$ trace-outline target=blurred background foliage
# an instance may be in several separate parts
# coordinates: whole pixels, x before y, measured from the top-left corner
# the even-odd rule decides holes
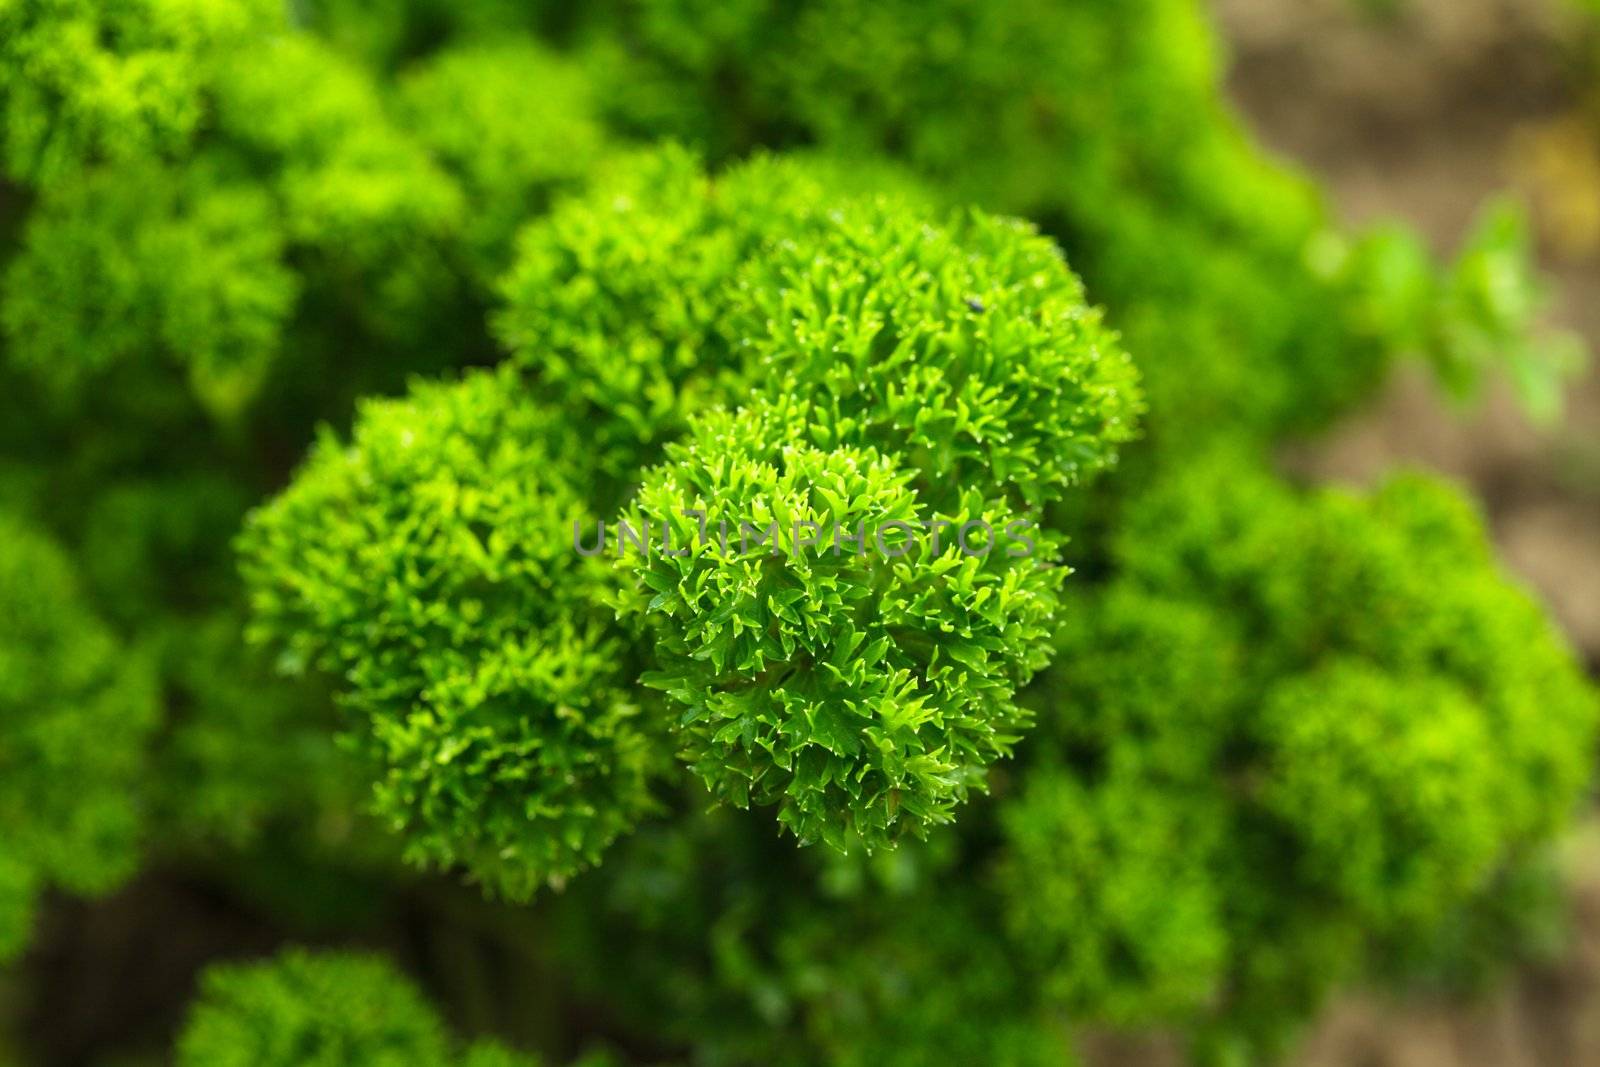
[[[1548,962],[1594,924],[1593,834],[1562,835],[1589,781],[1596,700],[1573,658],[1600,659],[1600,411],[1575,332],[1600,337],[1600,36],[1584,12],[1550,2],[1037,0],[1010,3],[417,0],[0,0],[0,958],[0,1063],[564,1063],[595,1049],[593,1063],[1249,1062],[1368,1054],[1401,1062],[1583,1062],[1593,1051],[1600,968]],[[740,396],[750,372],[695,376],[740,352],[726,270],[769,217],[886,190],[932,221],[965,204],[1029,219],[1058,244],[1140,370],[1147,411],[1117,470],[1049,505],[1072,567],[1049,668],[1020,696],[1037,724],[951,826],[895,851],[840,856],[779,837],[767,812],[712,811],[698,782],[661,769],[647,804],[619,674],[636,654],[599,643],[576,666],[604,727],[573,743],[634,768],[607,796],[626,817],[559,835],[565,888],[516,907],[405,859],[466,867],[493,887],[521,828],[445,773],[404,777],[433,740],[405,728],[435,664],[463,654],[516,676],[499,634],[563,626],[564,555],[479,627],[427,614],[386,644],[346,565],[419,558],[392,501],[429,478],[480,477],[493,525],[526,528],[561,493],[619,504],[697,409]],[[1523,975],[1533,1038],[1473,1043],[1469,1008],[1434,1027],[1359,1001],[1300,1043],[1336,993],[1459,999]],[[315,618],[252,617],[278,643],[254,644],[235,541],[248,562],[290,544],[318,582]],[[554,453],[493,448],[545,416],[506,397],[533,382],[559,422]],[[800,154],[801,171],[779,162],[720,205],[706,185],[767,150]],[[1435,476],[1386,473],[1396,461],[1431,466],[1479,489],[1481,507]],[[248,513],[292,483],[262,524],[240,539]],[[1521,581],[1532,580],[1566,629],[1559,634]],[[416,434],[438,449],[395,462]],[[563,866],[611,845],[597,870]]]

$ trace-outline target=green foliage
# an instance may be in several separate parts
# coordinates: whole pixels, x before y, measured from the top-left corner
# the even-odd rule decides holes
[[[1209,774],[1216,752],[1213,741],[1225,728],[1229,708],[1247,692],[1243,671],[1250,653],[1224,604],[1163,594],[1130,582],[1113,582],[1092,596],[1063,603],[1055,640],[1062,669],[1050,672],[1041,690],[1054,697],[1057,685],[1066,691],[1070,706],[1092,708],[1091,714],[1055,714],[1049,719],[1050,731],[1066,754],[1086,754],[1097,763],[1105,751],[1116,750],[1130,766],[1185,781]],[[1172,693],[1184,693],[1182,701],[1171,701]]]
[[[928,545],[895,562],[870,545],[829,560],[793,559],[787,567],[708,555],[640,559],[638,610],[657,616],[654,684],[686,707],[679,738],[685,757],[722,800],[779,804],[779,819],[804,840],[884,842],[944,821],[1023,725],[1010,697],[1043,662],[1057,580],[1012,532],[1033,523],[994,494],[1035,502],[1110,464],[1116,444],[1130,437],[1139,401],[1129,361],[1082,302],[1082,290],[1052,247],[1022,226],[975,215],[958,218],[959,244],[885,198],[826,213],[805,165],[759,161],[711,185],[682,152],[629,157],[612,186],[565,206],[526,237],[506,324],[550,346],[520,352],[532,394],[561,401],[548,410],[509,372],[361,420],[354,454],[330,444],[244,543],[262,634],[353,683],[350,702],[376,712],[382,766],[403,779],[380,789],[379,808],[406,829],[437,821],[440,833],[411,836],[416,855],[446,863],[458,859],[518,895],[589,860],[644,807],[632,713],[593,607],[605,594],[566,544],[567,522],[588,528],[579,435],[619,444],[615,456],[634,458],[674,425],[651,426],[646,404],[680,424],[697,405],[676,400],[736,361],[764,369],[775,404],[737,420],[708,412],[690,444],[645,484],[639,526],[672,522],[677,545],[692,541],[690,509],[717,506],[713,522],[842,525],[938,522]],[[464,712],[483,700],[516,702],[531,684],[538,704],[607,709],[579,747],[599,798],[516,796],[532,749],[466,742]],[[532,627],[576,659],[564,686],[541,692],[525,672],[472,674],[490,694],[449,695],[433,677],[432,654],[468,644],[497,664],[509,634]],[[483,562],[460,552],[486,535],[496,551],[535,557],[537,568],[488,568],[504,595],[480,607]],[[386,722],[407,719],[418,701],[438,720],[426,744]],[[419,534],[413,523],[455,513],[463,482],[473,489],[455,530]],[[370,575],[421,572],[404,594],[369,592]],[[662,201],[662,216],[637,216],[628,185]],[[647,263],[688,267],[688,285],[633,258],[643,250]],[[987,522],[987,532],[969,554],[966,524]],[[480,792],[506,808],[505,825],[488,816]],[[437,536],[447,562],[437,563],[418,540]],[[580,270],[565,297],[550,276]],[[438,764],[462,768],[461,782],[441,780]],[[633,274],[603,270],[608,252]],[[662,364],[669,345],[690,357]],[[552,329],[564,309],[576,320]]]
[[[536,15],[559,12],[562,5],[539,0],[329,0],[300,0],[295,9],[306,26],[333,43],[341,54],[361,59],[386,73],[408,62],[447,48],[491,44],[528,33]]]
[[[107,618],[118,626],[130,628],[150,623],[155,605],[178,611],[193,611],[226,602],[234,589],[236,562],[227,546],[252,502],[246,489],[216,470],[188,472],[184,477],[130,478],[103,485],[73,524],[80,542],[84,583]]]
[[[981,1062],[1002,1067],[1069,1067],[1077,1060],[1061,1025],[1029,1011],[1032,998],[1003,944],[986,929],[980,903],[952,892],[942,901],[888,894],[876,904],[859,907],[847,918],[830,908],[813,909],[778,938],[777,956],[787,975],[804,1036],[803,1047],[781,1062],[826,1062],[855,1067],[911,1067],[932,1062]]]
[[[47,537],[7,511],[0,516],[0,639],[0,833],[6,842],[5,941],[13,950],[19,944],[30,884],[52,884],[82,895],[108,891],[132,873],[136,862],[141,813],[138,793],[145,741],[154,723],[155,709],[151,671],[147,658],[124,648],[84,604],[69,560]]]
[[[1376,926],[1429,921],[1439,909],[1482,886],[1507,832],[1496,802],[1503,796],[1496,747],[1482,711],[1459,688],[1436,678],[1394,678],[1367,665],[1336,662],[1278,686],[1262,711],[1262,732],[1273,755],[1262,790],[1262,805],[1304,841],[1308,876],[1325,885]]]
[[[1200,1061],[1261,1063],[1341,984],[1481,975],[1521,950],[1549,906],[1550,842],[1583,794],[1596,725],[1596,697],[1538,607],[1500,572],[1472,507],[1437,483],[1408,475],[1367,493],[1289,486],[1265,465],[1275,443],[1348,412],[1400,354],[1423,357],[1458,392],[1503,366],[1548,410],[1569,350],[1531,329],[1540,301],[1515,216],[1494,210],[1444,270],[1402,229],[1340,235],[1316,189],[1254,146],[1222,99],[1217,45],[1196,0],[618,2],[0,0],[0,956],[16,959],[56,889],[99,893],[148,863],[156,887],[178,878],[282,936],[405,938],[474,1034],[499,1030],[555,1055],[609,1040],[626,1055],[707,1064],[1064,1063],[1082,1026],[1161,1027],[1186,1035]],[[271,963],[213,969],[178,1051],[181,1064],[531,1064],[495,1041],[457,1042],[411,984],[374,958],[292,952]],[[400,870],[395,851],[464,874],[487,894]],[[50,944],[17,965],[20,993],[49,976]],[[576,546],[604,522],[610,551],[589,557]],[[621,518],[652,546],[616,551]]]
[[[510,1050],[504,1046],[492,1041],[480,1041],[470,1046],[460,1061],[461,1067],[538,1067],[541,1061],[535,1057]],[[588,1067],[588,1058],[579,1062],[578,1067]],[[600,1061],[595,1067],[606,1067],[605,1061]]]
[[[482,1067],[539,1067],[539,1057],[513,1051],[495,1041],[481,1040],[462,1047],[449,1033],[438,1014],[412,982],[376,955],[287,949],[272,959],[253,963],[214,965],[202,974],[199,998],[191,1011],[176,1047],[178,1067]]]
[[[1536,327],[1548,301],[1544,288],[1529,270],[1530,240],[1525,215],[1513,203],[1501,202],[1486,209],[1448,270],[1436,276],[1420,238],[1401,228],[1376,229],[1349,251],[1349,263],[1342,268],[1353,280],[1358,312],[1374,329],[1432,365],[1441,384],[1457,398],[1472,398],[1492,370],[1503,369],[1517,390],[1526,410],[1537,420],[1548,422],[1561,414],[1563,385],[1583,367],[1587,356],[1580,340],[1572,335]]]
[[[947,232],[929,227],[927,200],[902,181],[889,196],[853,197],[835,192],[843,177],[825,160],[757,160],[708,183],[688,156],[671,151],[627,159],[585,199],[565,204],[524,237],[501,333],[522,363],[537,370],[565,409],[580,405],[592,412],[606,473],[635,472],[707,404],[739,399],[739,386],[760,373],[767,395],[812,398],[824,444],[849,442],[916,454],[934,484],[991,479],[1033,504],[1109,465],[1116,446],[1131,438],[1140,403],[1131,366],[1053,247],[1024,225],[976,214],[957,216]]]
[[[569,199],[522,235],[515,264],[502,285],[506,306],[498,318],[499,333],[517,363],[538,374],[540,393],[587,428],[598,470],[629,492],[643,468],[659,460],[663,444],[682,434],[696,411],[742,399],[761,361],[777,346],[759,341],[767,326],[757,321],[753,335],[741,317],[758,315],[741,268],[767,246],[800,239],[809,230],[834,224],[827,215],[842,195],[868,192],[840,162],[823,158],[759,159],[709,180],[692,152],[667,147],[607,160],[583,196]],[[904,177],[887,170],[888,188],[873,192],[909,209],[929,199]]]
[[[796,521],[853,530],[862,522],[946,523],[945,544],[899,562],[795,559],[782,566],[697,552],[686,561],[641,559],[638,570],[663,664],[650,682],[686,705],[684,755],[717,795],[736,804],[780,802],[779,818],[804,840],[881,842],[944,820],[987,763],[1007,751],[1019,725],[1009,694],[1039,666],[1051,604],[1048,572],[995,551],[986,564],[964,556],[953,531],[986,518],[994,534],[1024,520],[984,498],[998,493],[1032,505],[1106,467],[1132,432],[1140,401],[1130,365],[1052,246],[1024,226],[977,214],[958,216],[947,233],[920,219],[907,198],[826,199],[824,168],[762,159],[709,183],[682,152],[633,157],[587,198],[565,204],[524,238],[503,327],[523,362],[563,403],[592,413],[606,474],[638,463],[659,438],[676,433],[691,414],[759,372],[769,404],[735,422],[713,413],[696,422],[695,439],[645,483],[638,526],[670,526],[677,546],[706,539],[689,512],[716,508],[711,525],[777,522],[792,542]],[[869,603],[882,628],[858,626]]]
[[[731,340],[714,332],[739,255],[738,232],[746,217],[722,212],[699,165],[688,152],[668,150],[618,159],[595,180],[587,196],[566,201],[521,237],[516,262],[502,285],[506,306],[498,320],[499,334],[517,363],[538,370],[541,394],[578,424],[585,425],[598,470],[629,488],[643,466],[659,457],[663,442],[681,434],[693,412],[737,395],[740,378]]]
[[[1303,253],[1327,224],[1311,188],[1262,160],[1220,102],[1214,40],[1192,0],[1142,0],[1129,4],[1030,2],[979,6],[963,2],[863,4],[840,0],[796,6],[765,3],[722,5],[663,0],[626,15],[627,33],[595,32],[595,65],[609,89],[603,96],[627,126],[711,144],[715,155],[738,154],[753,144],[819,143],[850,154],[886,154],[937,180],[958,198],[1041,220],[1058,236],[1143,361],[1154,399],[1159,417],[1177,434],[1229,419],[1245,431],[1316,418],[1372,377],[1379,356],[1324,328],[1340,312],[1332,288],[1306,268]]]
[[[325,436],[290,490],[253,517],[240,543],[258,632],[285,645],[287,667],[316,667],[344,680],[355,740],[377,772],[375,811],[405,834],[410,855],[426,863],[463,864],[490,889],[518,898],[580,870],[648,808],[649,729],[623,670],[625,643],[607,627],[605,565],[576,555],[569,536],[574,525],[593,526],[566,456],[577,449],[572,427],[520,391],[512,374],[479,372],[453,384],[418,386],[407,399],[365,403],[348,446]]]
[[[1090,1014],[1118,1021],[1185,1020],[1205,1048],[1249,1046],[1266,1053],[1337,983],[1363,971],[1395,972],[1394,960],[1426,957],[1461,924],[1479,922],[1506,879],[1516,880],[1581,797],[1600,708],[1571,655],[1532,601],[1498,571],[1476,515],[1451,489],[1417,476],[1398,477],[1367,496],[1331,489],[1303,495],[1254,467],[1247,455],[1225,449],[1169,471],[1125,506],[1114,542],[1115,579],[1082,602],[1067,601],[1056,661],[1034,696],[1048,768],[1001,817],[1009,833],[1002,884],[1021,944],[1054,954],[1048,973]],[[1107,866],[1085,883],[1072,876],[1097,863]]]
[[[1012,1065],[1072,1064],[1071,1039],[1062,1018],[1040,1011],[1034,977],[995,926],[996,908],[979,880],[961,875],[980,861],[969,842],[989,836],[981,801],[957,826],[983,828],[974,836],[941,833],[876,852],[798,849],[729,809],[685,813],[671,825],[644,827],[595,873],[586,893],[554,899],[552,923],[579,987],[601,991],[635,1028],[692,1048],[691,1062],[897,1064],[976,1060]]]
[[[165,838],[207,850],[255,845],[267,834],[351,851],[350,813],[366,794],[359,767],[336,745],[325,695],[316,689],[296,686],[276,675],[266,657],[245,655],[242,619],[232,612],[220,611],[208,617],[171,621],[161,629],[149,625],[170,709],[152,775],[155,785],[150,802],[152,820]]]
[[[185,1067],[441,1067],[452,1062],[449,1037],[437,1014],[415,987],[380,958],[360,955],[316,955],[300,950],[290,950],[264,963],[214,966],[204,974],[200,994],[178,1042],[176,1062]]]
[[[578,36],[604,90],[599,96],[622,128],[708,146],[713,159],[737,157],[756,147],[819,145],[840,154],[895,158],[958,200],[1036,219],[1058,239],[1139,358],[1153,403],[1156,439],[1184,449],[1226,423],[1232,432],[1262,437],[1319,426],[1368,395],[1393,357],[1413,351],[1405,326],[1363,316],[1361,264],[1327,252],[1343,245],[1315,188],[1267,158],[1247,137],[1221,97],[1217,43],[1203,6],[1191,0],[975,3],[965,0],[783,3],[633,0],[588,6]],[[1438,365],[1505,359],[1515,371],[1545,362],[1544,341],[1527,350],[1528,317],[1502,304],[1487,319],[1482,307],[1445,298],[1431,305],[1437,329],[1428,353]],[[1498,240],[1505,268],[1526,280],[1525,256]],[[1421,263],[1428,285],[1455,288],[1462,272],[1440,272]],[[1487,335],[1512,343],[1486,348],[1479,329],[1491,322],[1516,325]]]
[[[1196,790],[1161,788],[1136,769],[1111,768],[1104,779],[1088,783],[1069,772],[1043,766],[1028,773],[1023,794],[1001,811],[1007,846],[998,874],[1012,937],[1044,979],[1043,995],[1073,1014],[1127,1026],[1179,1020],[1214,996],[1216,977],[1229,949],[1221,890],[1205,860],[1223,843],[1226,823],[1215,800]]]
[[[808,400],[809,433],[822,445],[861,444],[906,457],[919,474],[919,488],[945,503],[970,487],[1035,506],[1113,466],[1117,448],[1132,439],[1142,404],[1131,362],[1085,301],[1082,285],[1067,269],[1057,248],[1025,224],[975,213],[956,219],[946,232],[879,202],[856,214],[835,208],[814,241],[787,239],[741,274],[735,318],[769,380],[765,393]]]
[[[404,129],[386,107],[386,88],[317,40],[284,24],[271,7],[184,0],[143,0],[97,12],[93,5],[29,0],[8,6],[1,17],[17,22],[0,88],[12,142],[13,176],[37,190],[41,203],[26,219],[23,253],[9,271],[4,326],[13,364],[57,388],[131,390],[145,420],[170,378],[222,421],[235,422],[289,377],[338,367],[371,375],[383,386],[400,381],[393,358],[349,366],[350,350],[375,341],[410,353],[435,343],[465,348],[482,344],[477,302],[489,279],[479,277],[533,204],[506,171],[527,165],[527,151],[561,155],[552,173],[570,176],[585,160],[575,143],[599,137],[580,112],[531,124],[515,97],[480,99],[471,111],[482,127],[502,130],[500,159],[456,180],[440,163],[461,164],[460,144],[443,137],[424,100],[398,110],[417,130]],[[433,77],[440,107],[453,105],[448,65]],[[507,52],[508,78],[519,78],[524,58]],[[582,102],[566,74],[574,110]]]
[[[239,4],[225,0],[133,0],[125,3],[99,4],[75,0],[11,0],[0,8],[0,111],[3,116],[5,170],[15,179],[46,184],[74,174],[87,164],[118,164],[177,155],[204,120],[206,83],[253,35],[275,26],[274,5],[257,0]]]
[[[231,67],[215,87],[218,123],[259,166],[262,179],[278,199],[286,233],[304,251],[307,275],[325,300],[336,292],[353,306],[360,326],[382,338],[401,338],[426,328],[454,285],[444,254],[462,224],[463,193],[418,143],[388,121],[378,89],[355,67],[304,35],[287,35],[263,40],[256,61]],[[348,309],[329,307],[324,314],[349,314]]]
[[[580,72],[530,41],[464,46],[442,52],[407,70],[399,88],[400,111],[405,126],[459,178],[467,198],[465,243],[474,273],[487,289],[510,265],[512,237],[522,222],[543,212],[553,192],[573,187],[595,166],[608,137],[593,116],[589,83]]]
[[[1032,543],[1002,540],[1016,520],[971,490],[950,510],[934,510],[910,486],[913,476],[876,451],[845,446],[824,450],[806,443],[802,432],[815,415],[796,403],[702,418],[687,444],[669,449],[669,462],[650,474],[637,502],[644,526],[671,533],[647,553],[621,539],[616,550],[638,585],[635,608],[653,615],[657,669],[642,678],[685,708],[677,726],[685,758],[718,797],[737,806],[778,803],[778,820],[804,842],[822,840],[842,849],[857,837],[869,848],[950,820],[952,807],[983,782],[983,766],[1007,754],[1026,722],[1011,700],[1016,688],[1043,664],[1060,571],[1031,555]]]
[[[36,903],[37,887],[34,873],[26,862],[10,854],[0,857],[0,962],[8,962],[20,953],[30,938]]]
[[[270,199],[252,186],[200,169],[145,168],[132,164],[48,189],[31,218],[22,252],[9,267],[3,320],[11,362],[60,394],[77,397],[89,383],[102,388],[108,377],[142,391],[157,390],[174,371],[210,412],[232,418],[254,396],[273,358],[297,296],[298,281],[283,262],[285,238]],[[155,367],[138,365],[160,354]]]

